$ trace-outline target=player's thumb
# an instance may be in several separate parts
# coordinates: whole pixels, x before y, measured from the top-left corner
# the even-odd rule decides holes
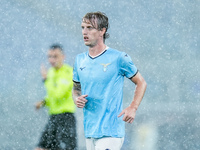
[[[82,95],[83,97],[84,98],[88,96],[87,93],[86,95]]]
[[[123,111],[117,116],[120,117],[124,114],[124,111]]]

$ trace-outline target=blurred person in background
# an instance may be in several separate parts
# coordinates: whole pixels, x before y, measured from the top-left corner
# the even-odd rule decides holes
[[[52,67],[47,71],[45,67],[41,65],[41,74],[43,79],[47,94],[44,100],[37,102],[35,108],[39,109],[45,105],[48,109],[50,117],[47,124],[42,134],[39,142],[35,150],[73,150],[77,149],[76,144],[77,146],[76,135],[76,122],[74,114],[75,112],[75,106],[74,102],[72,98],[72,94],[73,80],[72,82],[73,71],[72,67],[64,63],[65,56],[62,45],[58,44],[53,44],[48,51],[48,61]]]
[[[92,12],[87,14],[83,17],[81,26],[83,38],[85,45],[89,47],[89,51],[77,55],[74,65],[73,78],[74,85],[73,88],[73,95],[75,103],[79,108],[83,108],[84,118],[84,129],[86,140],[86,144],[87,150],[120,150],[123,144],[125,133],[125,122],[129,123],[133,122],[139,105],[144,95],[146,88],[146,82],[132,61],[129,55],[124,52],[116,50],[105,45],[105,39],[109,37],[107,32],[109,25],[108,18],[103,12]],[[136,86],[133,100],[127,108],[123,109],[122,98],[123,100],[123,91],[124,77],[129,78]]]

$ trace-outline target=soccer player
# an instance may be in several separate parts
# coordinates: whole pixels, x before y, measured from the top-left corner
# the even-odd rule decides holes
[[[50,117],[45,129],[40,139],[38,146],[35,150],[76,150],[76,123],[74,113],[76,108],[72,97],[72,91],[73,83],[72,81],[73,71],[72,67],[64,63],[65,55],[62,46],[58,44],[53,44],[48,51],[48,60],[52,67],[48,71],[43,67],[41,67],[41,74],[44,81],[45,87],[46,87],[47,95],[44,100],[36,103],[36,109],[38,109],[45,105],[49,109],[49,113]]]
[[[84,129],[86,140],[86,144],[87,150],[120,150],[124,141],[125,131],[125,122],[132,123],[135,117],[136,111],[144,95],[146,88],[146,83],[145,81],[132,61],[129,55],[124,52],[116,50],[105,45],[105,39],[109,37],[107,32],[109,25],[108,18],[103,12],[92,12],[87,14],[83,17],[81,26],[83,38],[85,45],[89,47],[89,50],[76,56],[76,59],[74,64],[73,79],[74,84],[73,89],[73,95],[76,106],[83,109],[84,117]],[[127,108],[123,109],[122,101],[123,91],[124,77],[129,78],[136,86],[133,100]]]

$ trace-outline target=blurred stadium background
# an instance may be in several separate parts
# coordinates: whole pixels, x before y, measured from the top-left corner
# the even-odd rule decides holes
[[[105,42],[109,46],[127,52],[132,58],[134,62],[148,83],[148,87],[144,98],[137,112],[136,118],[133,124],[126,124],[126,137],[122,150],[200,150],[200,133],[200,43],[200,0],[170,0],[166,1],[152,0],[148,1],[142,0],[104,0],[100,1],[92,0],[76,0],[72,1],[66,0],[0,0],[0,79],[0,150],[30,150],[34,148],[38,141],[42,130],[47,122],[48,115],[45,109],[36,112],[34,109],[34,103],[44,97],[45,91],[40,75],[40,66],[42,62],[47,64],[46,53],[49,46],[53,43],[60,43],[64,46],[67,57],[66,62],[73,66],[74,59],[77,54],[87,50],[83,42],[81,32],[81,19],[85,13],[93,11],[102,11],[106,13],[110,21],[110,38]],[[83,134],[82,117],[82,113],[81,109],[77,109],[77,122],[79,150],[85,150],[85,142]],[[124,108],[128,105],[132,99],[134,87],[126,78],[124,89]]]

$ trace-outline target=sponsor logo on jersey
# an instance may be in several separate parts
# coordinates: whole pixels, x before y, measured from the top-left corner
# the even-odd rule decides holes
[[[87,67],[80,67],[80,69],[81,71]]]

